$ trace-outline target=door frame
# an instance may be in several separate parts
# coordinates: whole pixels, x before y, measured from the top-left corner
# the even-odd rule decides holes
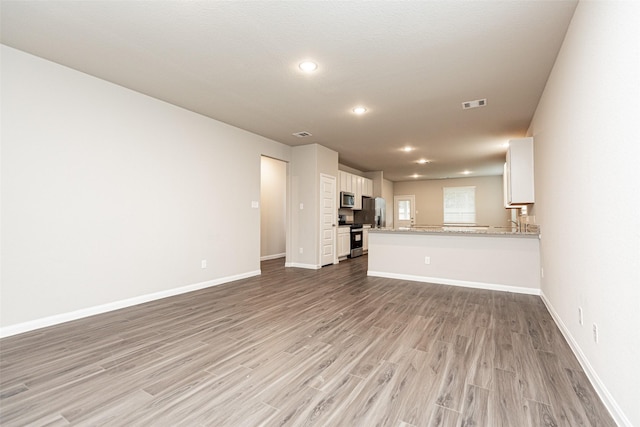
[[[289,224],[290,222],[291,215],[289,203],[290,197],[290,162],[279,158],[263,154],[260,154],[260,201],[258,206],[259,208],[259,248],[258,252],[259,256],[259,262],[269,259],[281,258],[285,257],[285,263],[289,256],[289,252],[291,233]],[[262,158],[265,158],[283,163],[285,167],[285,173],[284,180],[285,184],[284,189],[284,233],[285,252],[276,256],[270,257],[268,256],[263,259],[262,252],[262,216],[264,213],[262,203],[262,189],[263,179]]]
[[[320,173],[320,181],[319,185],[320,189],[319,194],[319,230],[319,242],[318,265],[321,267],[325,265],[333,264],[337,264],[337,228],[336,224],[337,214],[337,177],[328,174]],[[326,230],[324,226],[323,216],[325,216],[323,200],[323,179],[328,179],[332,181],[333,193],[331,213],[332,213],[331,221],[332,237],[332,261],[328,263],[323,263],[323,235]]]

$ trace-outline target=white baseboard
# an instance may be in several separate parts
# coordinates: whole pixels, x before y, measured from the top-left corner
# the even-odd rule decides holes
[[[280,253],[282,254],[277,254],[262,256],[259,261],[263,261],[275,259],[282,258],[286,256],[286,253]]]
[[[0,328],[0,338],[6,337],[83,318],[140,304],[198,290],[250,277],[256,276],[261,274],[260,270],[254,271],[198,283],[168,290],[131,298],[101,305],[82,309],[71,312],[59,314]]]
[[[366,273],[369,276],[405,280],[430,283],[464,287],[499,291],[524,294],[536,295],[540,295],[540,289],[520,287],[516,286],[478,282],[455,280],[443,278],[431,277],[393,273],[372,271],[370,270]]]
[[[289,263],[285,263],[285,267],[291,267],[308,269],[312,269],[316,270],[321,268],[321,266],[317,265],[310,264],[296,263],[293,262]]]
[[[546,297],[542,291],[540,295],[543,302],[575,355],[596,392],[615,421],[619,426],[632,427],[631,423],[601,380],[578,344],[550,302]]]

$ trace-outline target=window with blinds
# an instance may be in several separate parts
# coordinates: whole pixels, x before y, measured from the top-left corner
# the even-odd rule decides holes
[[[475,186],[467,186],[463,187],[443,187],[444,220],[444,224],[475,224],[476,220],[475,199]]]
[[[409,221],[411,218],[410,212],[411,212],[410,204],[410,200],[403,200],[398,202],[398,219],[402,221],[403,220]]]

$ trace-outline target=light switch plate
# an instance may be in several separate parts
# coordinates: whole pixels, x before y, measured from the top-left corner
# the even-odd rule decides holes
[[[254,208],[259,208],[259,202],[257,201],[252,201],[251,203],[251,207]]]

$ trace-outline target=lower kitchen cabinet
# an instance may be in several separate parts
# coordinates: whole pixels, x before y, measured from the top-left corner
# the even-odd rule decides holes
[[[350,253],[350,226],[344,227],[338,227],[338,256],[339,258],[348,256]]]

